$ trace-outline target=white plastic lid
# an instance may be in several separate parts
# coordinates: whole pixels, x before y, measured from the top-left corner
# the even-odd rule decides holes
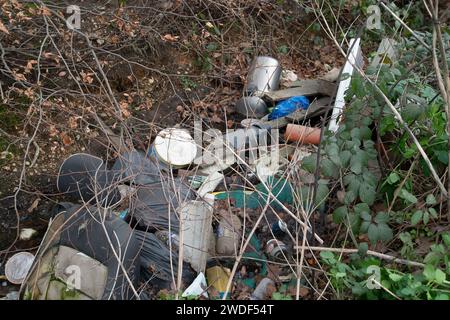
[[[5,266],[5,275],[8,281],[14,284],[21,284],[24,280],[28,273],[31,267],[34,260],[34,255],[30,253],[26,252],[19,252],[11,257],[7,262]]]
[[[167,128],[158,133],[154,142],[154,146],[157,156],[163,161],[176,167],[181,167],[186,166],[193,162],[197,153],[197,147],[194,140],[186,130],[175,128]]]

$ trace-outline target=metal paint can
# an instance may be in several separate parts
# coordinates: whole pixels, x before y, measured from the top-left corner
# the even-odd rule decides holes
[[[252,117],[261,118],[265,116],[265,115],[269,113],[267,105],[263,99],[257,96],[251,96],[249,97],[244,97],[240,99],[236,102],[236,111],[243,116],[247,118]]]
[[[274,235],[277,236],[282,236],[289,231],[286,223],[284,221],[280,220],[277,220],[279,221],[273,223],[271,228]]]
[[[271,57],[265,56],[259,56],[254,59],[250,67],[249,72],[247,78],[247,84],[245,89],[246,95],[255,95],[259,96],[266,92],[277,90],[279,86],[281,74],[281,67],[279,61]]]
[[[285,258],[283,257],[288,255],[288,249],[286,245],[282,241],[275,239],[270,239],[266,244],[266,253],[270,256],[277,259],[283,259]]]
[[[34,255],[30,253],[26,252],[19,252],[11,257],[7,262],[5,266],[5,275],[8,281],[14,284],[22,284],[26,277],[34,261]]]

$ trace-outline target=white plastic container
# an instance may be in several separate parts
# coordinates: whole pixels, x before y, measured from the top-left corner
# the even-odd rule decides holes
[[[169,165],[175,168],[182,168],[187,166],[195,160],[197,152],[197,147],[194,140],[186,130],[177,128],[168,128],[159,132],[154,141],[153,145],[154,151],[159,160],[160,160],[165,164]]]
[[[181,205],[178,209],[182,223],[182,228],[180,231],[180,240],[183,244],[183,252],[184,260],[189,262],[192,268],[199,273],[205,271],[206,263],[208,256],[208,251],[210,244],[210,238],[212,230],[212,226],[213,208],[210,203],[203,201],[199,201],[191,200]]]

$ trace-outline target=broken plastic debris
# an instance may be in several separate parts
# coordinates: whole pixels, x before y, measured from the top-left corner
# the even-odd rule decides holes
[[[273,233],[276,237],[281,236],[288,232],[288,228],[287,224],[283,221],[282,220],[278,220],[272,224],[272,231]]]
[[[294,71],[290,70],[282,70],[281,75],[280,82],[281,80],[282,85],[288,83],[293,82],[298,80],[298,76],[297,75]]]
[[[268,108],[266,103],[262,98],[255,96],[248,97],[243,97],[237,101],[235,107],[237,112],[247,118],[253,117],[260,118],[264,117],[268,112]]]
[[[281,241],[276,239],[272,239],[267,242],[266,247],[266,253],[270,256],[277,259],[282,259],[288,256],[288,247]]]
[[[214,191],[217,187],[224,179],[224,175],[218,172],[214,172],[207,176],[207,177],[200,187],[197,192],[201,197],[205,196],[206,194]]]
[[[252,294],[250,298],[250,300],[265,300],[269,298],[268,293],[269,286],[275,286],[275,284],[273,280],[269,278],[263,278],[257,286]]]
[[[256,191],[237,190],[218,192],[213,193],[217,201],[218,200],[226,200],[233,199],[236,208],[248,208],[255,209],[261,207],[263,207],[266,202],[266,198],[269,197],[269,191],[263,183],[256,185]],[[293,202],[292,188],[288,181],[284,179],[271,176],[267,178],[266,184],[269,188],[271,193],[275,196],[278,201],[284,204],[292,204]],[[278,202],[274,200],[270,200],[271,205],[276,209],[280,209],[281,207]]]
[[[20,232],[20,240],[28,240],[32,238],[37,232],[37,231],[31,228],[22,228]]]
[[[231,272],[230,269],[218,266],[214,266],[214,267],[209,268],[206,270],[206,274],[208,282],[208,285],[214,287],[219,293],[220,298],[223,298],[225,293],[226,289],[230,276]],[[228,292],[227,299],[230,295],[230,292]]]
[[[202,295],[206,298],[208,298],[208,294],[206,290],[207,286],[206,279],[202,271],[198,275],[187,289],[183,292],[182,297],[196,297]]]

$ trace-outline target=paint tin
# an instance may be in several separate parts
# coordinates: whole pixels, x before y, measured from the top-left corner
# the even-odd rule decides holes
[[[288,228],[286,223],[284,221],[280,220],[277,220],[279,221],[273,223],[272,226],[272,230],[273,234],[277,237],[281,237],[282,236],[288,232]]]
[[[265,115],[269,113],[267,105],[261,97],[255,96],[248,97],[244,97],[240,99],[236,102],[236,111],[247,118],[253,117],[260,118],[264,117]]]
[[[219,225],[217,229],[216,253],[220,255],[229,256],[234,256],[238,254],[239,249],[240,233],[242,228],[242,224],[238,216],[231,214],[232,215],[223,216],[220,221]]]
[[[270,239],[266,244],[266,253],[270,256],[277,259],[284,259],[284,255],[285,256],[287,257],[288,249],[286,245],[282,241],[275,239]]]
[[[260,96],[266,92],[273,91],[278,89],[281,75],[281,67],[279,61],[271,57],[265,56],[259,56],[254,59],[250,67],[249,72],[247,78],[247,85],[245,91],[247,95],[253,95]]]
[[[32,265],[35,258],[33,254],[26,252],[19,252],[11,257],[7,262],[5,266],[5,275],[8,281],[14,284],[22,284],[28,273]]]

